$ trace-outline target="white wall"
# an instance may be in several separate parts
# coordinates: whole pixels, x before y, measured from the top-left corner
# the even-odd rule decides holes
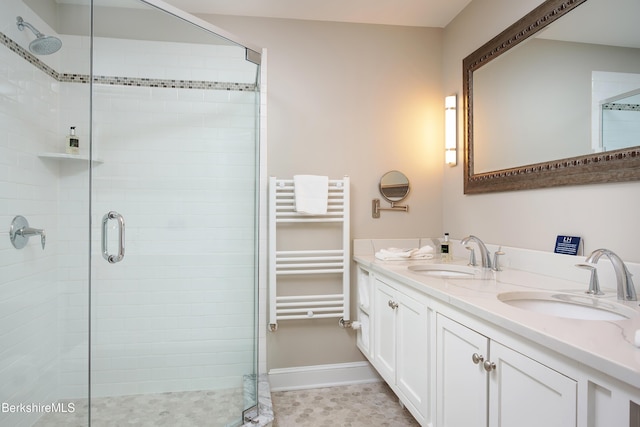
[[[580,236],[584,238],[586,253],[603,246],[619,254],[625,260],[639,262],[640,258],[635,239],[640,233],[640,224],[637,220],[637,213],[640,208],[640,182],[614,183],[467,196],[463,195],[463,168],[459,166],[444,171],[443,197],[443,228],[451,233],[454,238],[460,238],[472,233],[491,243],[541,250],[552,251],[557,234]],[[513,2],[506,0],[475,0],[445,29],[444,42],[444,92],[462,92],[462,59],[542,2],[538,0]],[[462,149],[459,153],[459,164],[462,164]],[[458,121],[462,124],[461,110]]]

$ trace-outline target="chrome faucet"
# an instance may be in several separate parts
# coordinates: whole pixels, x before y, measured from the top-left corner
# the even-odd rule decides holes
[[[586,258],[585,263],[596,264],[602,255],[604,255],[611,261],[616,275],[617,287],[617,296],[618,300],[636,301],[637,299],[635,288],[632,280],[632,276],[621,258],[613,252],[607,249],[596,249]],[[595,269],[592,275],[596,274]],[[595,276],[596,282],[597,280],[597,276]]]
[[[479,248],[482,267],[492,269],[492,264],[491,259],[489,251],[485,245],[480,239],[472,235],[470,235],[461,240],[461,244],[466,246],[471,242],[475,242]]]

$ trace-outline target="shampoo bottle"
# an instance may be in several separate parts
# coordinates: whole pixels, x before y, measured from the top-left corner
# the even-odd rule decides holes
[[[76,135],[75,132],[75,126],[70,127],[70,133],[67,138],[66,153],[68,154],[72,154],[76,155],[79,154],[79,139]]]
[[[444,233],[444,238],[442,242],[441,243],[440,251],[441,255],[441,260],[444,262],[448,262],[452,260],[452,257],[450,252],[449,233]]]

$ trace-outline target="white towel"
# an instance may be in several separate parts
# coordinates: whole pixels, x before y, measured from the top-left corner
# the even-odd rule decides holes
[[[418,248],[409,249],[393,248],[381,249],[374,255],[378,259],[386,261],[402,261],[420,259],[432,259],[434,249],[429,245]]]
[[[327,213],[328,195],[328,176],[302,175],[294,175],[294,182],[295,206],[297,213],[318,215]]]
[[[426,246],[421,247],[413,252],[411,256],[412,259],[432,259],[434,256],[434,249],[433,247],[429,245],[424,245]]]

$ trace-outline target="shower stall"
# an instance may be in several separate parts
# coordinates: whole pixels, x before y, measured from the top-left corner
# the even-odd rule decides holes
[[[260,50],[236,42],[234,37],[157,0],[3,0],[0,9],[0,346],[0,426],[150,425],[191,426],[239,426],[255,415],[257,405],[258,325],[258,249]]]

